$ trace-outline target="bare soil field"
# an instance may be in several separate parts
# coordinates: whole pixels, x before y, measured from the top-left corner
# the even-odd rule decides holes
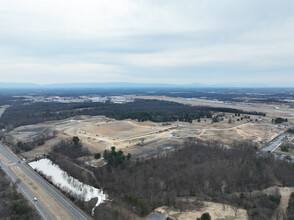
[[[199,138],[206,140],[216,140],[226,144],[228,144],[233,141],[252,141],[256,143],[260,146],[262,146],[270,141],[280,134],[284,132],[283,131],[271,125],[264,124],[260,124],[246,123],[247,124],[243,124],[233,127],[221,129],[214,128],[208,129],[203,129],[201,135],[200,133]]]
[[[20,168],[15,166],[11,166],[10,168],[11,170],[22,182],[31,192],[45,208],[50,214],[53,218],[57,220],[69,219],[75,219],[72,215],[59,204],[49,193],[45,190],[35,181],[23,172]]]
[[[162,123],[148,122],[138,122],[134,120],[122,120],[120,121],[102,116],[80,116],[64,120],[54,121],[50,121],[34,125],[21,126],[9,133],[8,142],[16,145],[17,141],[30,142],[43,138],[47,138],[46,142],[32,150],[24,153],[23,155],[29,158],[49,152],[54,145],[63,139],[78,136],[85,146],[94,154],[109,149],[113,146],[137,157],[144,157],[150,155],[157,154],[173,148],[183,142],[186,138],[191,137],[199,138],[205,140],[219,141],[227,145],[235,141],[246,140],[252,141],[256,143],[261,147],[285,131],[288,127],[281,125],[276,125],[272,123],[272,119],[276,117],[289,117],[288,126],[294,123],[294,109],[290,108],[284,104],[276,104],[280,106],[259,103],[255,104],[245,103],[219,103],[181,98],[174,98],[162,96],[131,96],[131,98],[150,99],[155,99],[167,101],[171,101],[191,105],[202,105],[214,107],[223,107],[240,109],[246,111],[254,111],[267,113],[267,117],[250,115],[250,119],[243,117],[247,115],[237,116],[229,113],[223,114],[221,113],[223,120],[217,123],[212,123],[211,119],[204,118],[199,121],[193,121],[193,123],[181,122]]]
[[[284,132],[284,129],[277,125],[272,124],[270,118],[259,116],[250,116],[251,121],[248,119],[241,119],[245,116],[237,116],[228,113],[223,115],[223,121],[212,123],[210,119],[201,119],[201,122],[193,121],[193,123],[183,122],[160,123],[150,122],[138,122],[134,120],[117,120],[101,116],[83,116],[57,121],[52,121],[38,124],[19,127],[10,132],[10,140],[14,145],[19,141],[30,142],[43,137],[49,137],[44,144],[30,151],[23,153],[25,157],[29,158],[49,152],[54,145],[65,138],[71,138],[77,135],[83,143],[83,145],[89,149],[91,153],[103,152],[105,149],[109,149],[113,146],[137,157],[143,157],[161,153],[174,148],[182,143],[186,138],[193,137],[208,140],[219,141],[227,145],[235,141],[246,140],[252,141],[262,146],[277,136]]]
[[[198,210],[194,210],[181,212],[178,210],[173,209],[168,207],[161,207],[156,209],[155,212],[160,212],[166,214],[179,220],[194,220],[198,218],[200,218],[203,213],[209,213],[212,219],[234,220],[247,220],[248,216],[246,210],[242,209],[238,209],[234,207],[231,206],[218,203],[208,202],[204,202],[204,203],[203,207]]]

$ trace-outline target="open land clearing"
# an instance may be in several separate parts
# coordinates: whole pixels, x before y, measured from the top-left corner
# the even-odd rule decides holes
[[[247,220],[248,216],[246,210],[242,209],[238,209],[232,206],[219,203],[209,202],[204,202],[202,207],[201,208],[189,211],[185,211],[179,212],[181,211],[177,210],[167,207],[160,207],[155,210],[155,212],[159,212],[175,218],[179,220],[194,220],[198,218],[200,218],[203,213],[209,213],[212,219],[237,220]]]
[[[15,129],[9,133],[10,138],[6,139],[15,144],[20,141],[29,143],[44,137],[48,138],[45,143],[28,152],[22,153],[25,157],[29,158],[49,152],[54,145],[65,138],[71,138],[77,135],[83,143],[83,146],[87,147],[91,153],[103,152],[105,149],[109,149],[113,146],[127,153],[131,153],[135,157],[143,157],[161,153],[180,145],[186,138],[193,137],[205,140],[219,141],[227,145],[235,141],[246,140],[252,141],[256,143],[261,147],[277,136],[284,132],[284,129],[277,125],[271,124],[271,118],[260,116],[250,116],[252,120],[251,122],[247,119],[240,120],[242,116],[236,116],[233,114],[227,113],[222,116],[224,120],[217,123],[211,123],[211,119],[201,119],[201,122],[193,121],[193,123],[183,122],[157,123],[148,121],[144,122],[140,122],[133,120],[117,120],[101,116],[81,116],[59,121],[50,121],[34,125],[22,126]],[[231,119],[232,123],[227,122]]]
[[[248,216],[246,210],[238,208],[228,205],[219,203],[211,202],[203,202],[203,207],[195,208],[194,210],[184,211],[177,210],[170,207],[165,206],[155,209],[153,213],[162,213],[180,220],[193,220],[198,218],[204,213],[209,213],[212,219],[237,220],[247,220]],[[281,187],[275,186],[262,190],[262,192],[268,195],[273,195],[277,190],[281,196],[281,201],[277,210],[277,214],[280,218],[277,219],[282,219],[284,213],[286,213],[290,196],[294,191],[294,187]],[[260,191],[251,192],[254,193],[260,193]],[[274,220],[277,216],[275,215],[272,219]],[[194,200],[191,197],[190,200]]]

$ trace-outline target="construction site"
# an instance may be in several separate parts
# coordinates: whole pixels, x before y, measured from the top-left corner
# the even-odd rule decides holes
[[[211,119],[194,120],[192,123],[182,122],[157,123],[148,121],[144,122],[139,122],[135,120],[117,120],[101,116],[80,116],[63,120],[46,122],[38,124],[18,127],[12,131],[5,137],[6,141],[16,145],[19,141],[29,143],[43,139],[46,141],[29,151],[22,153],[25,158],[29,158],[48,153],[55,144],[64,139],[78,136],[82,142],[84,147],[87,147],[91,153],[103,152],[105,149],[109,149],[113,146],[127,153],[131,153],[135,157],[146,157],[156,155],[173,149],[189,138],[198,138],[203,140],[216,141],[223,143],[227,147],[235,141],[251,141],[257,144],[257,146],[262,147],[267,143],[279,135],[285,132],[285,128],[279,125],[272,124],[270,118],[259,116],[251,116],[250,119],[243,119],[245,115],[236,116],[233,114],[222,114],[222,120],[216,123],[212,123]]]

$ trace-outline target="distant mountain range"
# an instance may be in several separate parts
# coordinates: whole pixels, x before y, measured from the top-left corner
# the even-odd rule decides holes
[[[201,84],[197,83],[189,84],[172,84],[150,83],[135,83],[119,82],[97,83],[70,83],[50,84],[44,85],[29,83],[0,83],[0,89],[55,89],[53,88],[60,89],[75,89],[80,88],[78,89],[108,88],[125,88],[123,89],[132,88],[266,88],[279,87],[283,87],[294,88],[294,83],[281,83],[273,84],[251,83],[235,83],[213,84]]]

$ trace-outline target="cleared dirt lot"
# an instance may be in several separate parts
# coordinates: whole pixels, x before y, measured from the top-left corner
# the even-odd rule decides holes
[[[284,129],[271,123],[271,119],[267,117],[257,116],[249,116],[252,122],[248,119],[241,119],[245,116],[236,116],[233,114],[222,114],[223,121],[212,123],[210,119],[201,119],[201,122],[193,121],[193,123],[181,122],[162,123],[146,122],[138,122],[134,120],[123,120],[119,121],[102,116],[97,116],[93,117],[87,116],[82,116],[64,120],[47,122],[34,125],[22,126],[15,129],[10,134],[13,143],[15,144],[19,141],[29,142],[48,135],[49,139],[43,145],[39,146],[32,150],[24,153],[23,155],[28,158],[49,152],[54,144],[65,138],[71,138],[74,136],[78,136],[86,147],[93,153],[101,152],[114,146],[118,149],[122,149],[125,153],[131,153],[136,157],[143,157],[164,152],[164,151],[169,150],[182,143],[186,138],[191,137],[200,138],[204,140],[210,140],[219,141],[227,145],[239,140],[250,140],[262,146],[280,134],[284,132]],[[55,136],[51,136],[54,132]]]
[[[234,207],[228,205],[224,205],[219,203],[208,202],[204,202],[204,203],[203,207],[198,210],[194,210],[181,212],[168,207],[161,207],[155,210],[156,212],[160,212],[181,220],[194,220],[198,218],[200,218],[203,213],[209,213],[212,219],[236,220],[247,220],[248,216],[246,210],[242,209],[237,209]]]
[[[54,219],[58,220],[71,219],[76,219],[66,210],[57,202],[55,200],[49,193],[45,190],[35,181],[23,172],[19,167],[13,166],[10,167],[11,170],[22,182],[31,192],[45,208],[50,214]]]
[[[215,128],[209,129],[204,129],[199,137],[200,138],[206,140],[215,140],[220,141],[223,143],[228,144],[233,141],[245,141],[247,140],[252,141],[256,143],[260,146],[261,146],[267,143],[274,138],[280,134],[284,132],[281,130],[271,125],[266,124],[262,124],[246,123],[247,124],[242,124],[234,127],[223,129],[213,129]]]
[[[156,141],[161,142],[163,147],[170,142],[168,138],[173,138],[172,132],[175,128],[173,124],[166,124],[147,122],[139,122],[128,120],[119,121],[101,116],[94,117],[84,116],[83,117],[73,118],[66,120],[48,122],[35,125],[24,126],[16,128],[13,132],[9,132],[14,145],[19,141],[29,142],[35,140],[39,137],[43,137],[45,132],[52,133],[53,131],[57,134],[52,138],[47,140],[45,144],[37,147],[34,150],[24,153],[24,156],[31,157],[49,152],[52,146],[64,138],[70,138],[74,136],[78,136],[86,147],[93,153],[101,152],[114,146],[118,149],[123,149],[128,152],[129,151],[135,150],[134,146],[144,147],[143,149],[150,151]]]
[[[252,141],[256,143],[261,147],[286,130],[286,126],[276,125],[271,122],[274,117],[289,117],[288,125],[293,124],[294,120],[294,110],[283,104],[272,105],[268,104],[232,103],[218,103],[181,98],[175,98],[160,96],[131,96],[131,98],[150,99],[156,99],[181,103],[191,105],[202,105],[216,107],[238,108],[245,111],[255,111],[267,113],[267,117],[250,115],[250,119],[245,115],[236,116],[233,114],[221,114],[223,120],[217,123],[212,123],[211,119],[201,119],[201,122],[193,121],[193,123],[179,122],[165,123],[143,122],[138,122],[134,120],[124,120],[120,121],[102,116],[80,116],[63,120],[46,122],[34,125],[22,126],[15,129],[10,133],[10,142],[15,144],[19,141],[29,142],[37,140],[43,137],[48,137],[48,140],[42,145],[38,146],[31,151],[24,153],[24,156],[30,158],[50,151],[51,147],[63,139],[78,136],[86,147],[93,153],[101,152],[114,146],[118,149],[122,149],[127,153],[131,153],[136,157],[142,157],[163,152],[173,148],[177,145],[181,144],[186,138],[191,137],[199,138],[206,140],[220,141],[226,145],[228,145],[235,141],[246,140]]]

